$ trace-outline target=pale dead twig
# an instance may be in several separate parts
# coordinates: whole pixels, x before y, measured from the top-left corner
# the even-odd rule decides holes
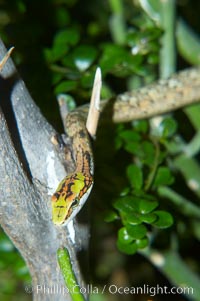
[[[11,47],[0,62],[0,72],[1,72],[6,63],[8,59],[11,55],[11,54],[14,49],[14,47]]]
[[[91,137],[95,138],[96,133],[100,114],[100,95],[102,83],[101,78],[101,69],[98,67],[95,74],[94,82],[92,92],[89,109],[88,115],[86,123],[86,127]]]

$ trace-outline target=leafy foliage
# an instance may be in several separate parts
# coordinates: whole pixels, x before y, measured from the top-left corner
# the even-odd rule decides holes
[[[159,131],[160,136],[155,137],[148,133],[148,129],[147,122],[142,121],[138,121],[135,128],[133,123],[132,129],[126,130],[122,126],[116,137],[116,144],[118,148],[123,148],[128,152],[133,154],[135,163],[131,163],[127,166],[126,173],[129,186],[125,187],[120,198],[114,199],[113,206],[117,212],[117,216],[114,212],[109,212],[109,218],[105,218],[110,222],[120,219],[123,226],[118,232],[118,236],[117,245],[120,250],[128,254],[134,254],[138,249],[142,249],[148,245],[148,238],[150,235],[150,229],[157,228],[166,228],[171,226],[173,222],[171,214],[163,210],[157,210],[159,203],[159,198],[157,194],[157,190],[159,186],[172,184],[174,179],[168,166],[164,166],[167,154],[163,146],[164,141],[171,135],[176,127],[175,121],[169,117],[162,121],[160,127],[163,129]]]
[[[15,295],[16,291],[18,291],[20,287],[22,288],[23,287],[23,283],[27,283],[31,281],[28,270],[23,260],[19,255],[17,251],[10,240],[8,238],[2,230],[0,233],[0,268],[1,272],[0,289],[0,299],[5,300],[5,301],[10,300],[10,296]],[[30,300],[28,295],[26,299],[24,299],[23,298],[24,292],[21,296],[22,300]],[[18,279],[18,283],[16,280],[14,279]],[[18,297],[19,299],[20,295],[19,293]],[[9,281],[7,280],[10,279]]]

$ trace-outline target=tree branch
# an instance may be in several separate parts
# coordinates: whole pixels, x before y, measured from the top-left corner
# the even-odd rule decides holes
[[[56,252],[58,248],[62,246],[66,247],[69,251],[75,275],[79,283],[83,283],[75,253],[76,247],[71,240],[69,230],[65,227],[57,229],[53,224],[51,220],[50,199],[48,195],[55,189],[58,183],[66,174],[65,170],[55,147],[51,142],[52,135],[56,134],[54,130],[41,114],[38,108],[33,101],[24,84],[17,74],[11,59],[9,59],[1,72],[1,79],[0,86],[1,104],[4,114],[0,112],[0,172],[2,178],[0,188],[0,221],[3,228],[23,256],[29,268],[32,278],[34,300],[71,300],[69,294],[65,295],[61,293],[45,294],[43,289],[53,289],[56,285],[61,291],[65,286],[56,258]],[[6,50],[0,41],[0,56],[4,57]],[[76,240],[80,240],[78,234],[82,230],[80,228],[75,232]],[[57,179],[53,185],[52,178]],[[5,122],[4,113],[7,119]],[[52,187],[48,187],[51,183]],[[87,240],[87,237],[82,238]]]
[[[110,100],[105,100],[101,101],[100,106],[101,111],[103,111],[103,119],[112,118],[113,122],[117,123],[122,122],[128,122],[134,120],[149,118],[154,116],[159,115],[196,103],[200,101],[200,67],[197,67],[184,70],[175,74],[168,79],[160,80],[154,83],[130,92],[126,92],[117,96]],[[77,109],[79,110],[87,112],[88,108],[88,104]]]

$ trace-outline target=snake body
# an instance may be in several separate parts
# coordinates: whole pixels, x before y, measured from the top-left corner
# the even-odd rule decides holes
[[[92,188],[93,184],[93,176],[94,168],[92,151],[90,142],[90,138],[86,128],[85,118],[81,113],[76,111],[71,111],[67,116],[65,123],[65,130],[68,136],[71,140],[74,162],[75,160],[75,168],[74,172],[65,177],[60,183],[56,191],[52,197],[52,215],[53,223],[57,225],[62,225],[66,224],[73,219],[75,215],[79,212],[86,200]]]

